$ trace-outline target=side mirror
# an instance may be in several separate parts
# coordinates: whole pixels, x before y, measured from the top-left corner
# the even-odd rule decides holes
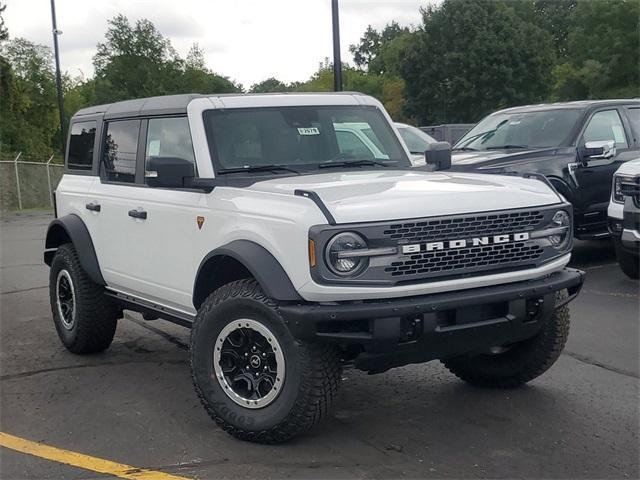
[[[429,144],[427,149],[425,152],[425,161],[427,165],[434,165],[434,171],[450,169],[452,164],[451,161],[451,145],[447,142],[435,142]]]
[[[591,159],[606,159],[614,157],[616,154],[615,140],[608,140],[606,141],[591,141],[585,143],[584,147],[579,148],[579,156],[581,160],[585,162]]]
[[[185,178],[193,178],[195,174],[194,164],[191,161],[180,158],[170,157],[151,157],[147,159],[145,173],[146,183],[151,187],[180,188],[185,187]]]

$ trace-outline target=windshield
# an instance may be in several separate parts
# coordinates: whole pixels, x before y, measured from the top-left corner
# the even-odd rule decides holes
[[[455,145],[454,150],[478,150],[520,148],[534,148],[557,147],[563,144],[570,134],[580,115],[581,110],[557,110],[536,111],[519,113],[499,113],[488,116],[479,123],[471,130]]]
[[[411,153],[424,153],[428,148],[429,144],[436,142],[436,140],[421,130],[413,126],[397,125],[398,130],[407,147]]]
[[[348,106],[298,106],[294,107],[271,107],[211,110],[204,112],[205,127],[209,137],[209,147],[217,173],[260,172],[282,173],[301,172],[331,165],[336,168],[363,167],[410,166],[397,137],[380,111],[374,107]]]

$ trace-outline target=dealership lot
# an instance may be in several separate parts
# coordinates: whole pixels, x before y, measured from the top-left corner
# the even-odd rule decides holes
[[[79,358],[67,352],[58,341],[50,316],[47,285],[48,268],[41,263],[43,239],[50,216],[41,213],[6,217],[1,226],[1,302],[0,345],[1,431],[29,440],[115,462],[188,478],[379,478],[506,477],[637,478],[639,369],[638,284],[626,278],[616,265],[608,242],[577,242],[572,264],[589,272],[583,292],[572,305],[572,329],[566,350],[552,370],[523,389],[507,391],[476,389],[462,384],[437,363],[395,369],[372,377],[354,370],[344,371],[342,388],[332,416],[309,434],[281,446],[252,445],[235,440],[216,427],[199,404],[191,385],[187,355],[188,331],[163,321],[144,322],[137,314],[129,314],[120,322],[112,348],[103,354]],[[2,448],[0,452],[1,479],[32,478],[94,478],[101,474]]]

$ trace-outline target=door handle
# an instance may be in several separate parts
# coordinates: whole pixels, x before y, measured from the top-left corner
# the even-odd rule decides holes
[[[86,209],[91,211],[100,212],[101,210],[101,206],[100,204],[96,204],[92,202],[85,205],[85,207]]]
[[[146,219],[147,217],[147,212],[142,210],[141,210],[131,209],[133,210],[129,210],[128,215],[131,217],[141,219]]]

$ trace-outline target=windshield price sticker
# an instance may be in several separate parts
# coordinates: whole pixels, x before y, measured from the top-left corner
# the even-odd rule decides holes
[[[299,135],[320,135],[319,129],[315,127],[310,127],[306,128],[297,128]]]

